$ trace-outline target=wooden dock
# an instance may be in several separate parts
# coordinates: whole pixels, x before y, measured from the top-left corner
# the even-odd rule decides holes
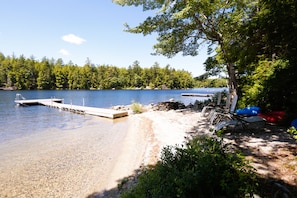
[[[181,96],[196,97],[211,97],[215,95],[212,93],[208,93],[210,94],[206,93],[207,94],[199,93],[182,93]]]
[[[35,105],[42,105],[43,102],[49,102],[62,103],[63,101],[63,99],[51,98],[53,99],[28,99],[30,100],[25,99],[19,100],[15,100],[15,104],[16,103],[20,105],[26,106]]]
[[[119,111],[117,110],[100,108],[92,107],[81,106],[69,104],[63,104],[63,99],[58,99],[52,98],[54,99],[43,99],[23,100],[15,100],[16,103],[22,105],[42,105],[54,108],[58,108],[65,111],[68,111],[81,114],[85,114],[92,115],[109,118],[113,119],[121,117],[128,116],[128,112],[126,111]]]

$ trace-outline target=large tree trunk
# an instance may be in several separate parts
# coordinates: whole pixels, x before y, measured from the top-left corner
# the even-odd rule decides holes
[[[227,63],[227,67],[229,78],[228,80],[229,84],[228,83],[230,93],[235,94],[237,94],[238,91],[237,90],[238,88],[236,76],[234,65],[231,63]]]
[[[219,43],[221,47],[224,59],[226,62],[228,74],[229,78],[228,79],[229,92],[233,94],[237,94],[238,92],[238,87],[237,83],[236,74],[235,70],[234,65],[230,59],[229,59],[226,51],[225,46],[222,40],[218,42]]]

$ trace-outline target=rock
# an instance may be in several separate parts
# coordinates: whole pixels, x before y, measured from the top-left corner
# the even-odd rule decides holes
[[[181,109],[185,109],[186,107],[183,103],[177,102],[159,102],[154,108],[154,110],[165,111],[174,110]]]

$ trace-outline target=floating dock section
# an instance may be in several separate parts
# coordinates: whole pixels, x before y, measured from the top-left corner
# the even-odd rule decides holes
[[[92,107],[81,106],[69,104],[63,104],[63,99],[58,99],[54,98],[52,99],[36,99],[28,100],[24,99],[20,100],[15,100],[15,103],[26,106],[31,105],[42,105],[54,108],[58,108],[65,111],[68,111],[76,113],[92,115],[109,118],[113,119],[121,117],[128,116],[128,112],[126,111],[119,111],[117,110],[100,108]]]
[[[26,100],[28,99],[15,100],[15,104],[16,103],[20,105],[26,106],[37,105],[42,105],[42,103],[50,102],[53,103],[53,102],[58,103],[62,103],[63,101],[63,99],[59,99],[54,98],[50,99],[32,99]]]
[[[206,94],[202,93],[182,93],[181,96],[196,97],[211,97],[215,95],[212,93],[204,93]]]

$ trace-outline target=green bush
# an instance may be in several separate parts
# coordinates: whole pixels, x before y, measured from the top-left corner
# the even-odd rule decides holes
[[[246,163],[240,155],[229,151],[227,146],[220,141],[209,137],[201,137],[191,140],[184,148],[176,147],[167,147],[163,149],[161,160],[155,166],[147,168],[139,177],[138,184],[127,192],[121,195],[123,198],[154,197],[158,198],[167,197],[246,197],[251,196],[255,190],[257,185],[256,178],[252,168]]]
[[[297,129],[293,126],[292,126],[286,131],[291,134],[292,134],[293,138],[295,138],[297,142]]]
[[[134,113],[142,113],[143,111],[142,105],[141,104],[136,102],[132,102],[131,108]]]

